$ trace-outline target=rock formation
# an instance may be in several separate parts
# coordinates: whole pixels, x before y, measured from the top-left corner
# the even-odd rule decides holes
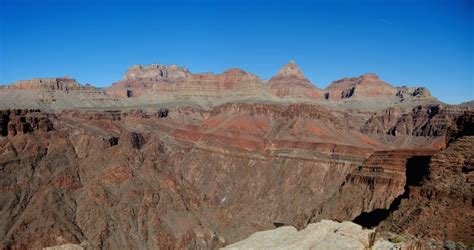
[[[85,89],[92,89],[92,86],[82,86],[74,79],[67,77],[63,77],[61,78],[38,78],[30,80],[21,80],[14,83],[10,86],[7,87],[11,89],[33,90],[37,89],[52,90],[58,90],[65,91]]]
[[[473,227],[470,211],[472,207],[472,157],[469,153],[473,128],[473,108],[465,105],[442,105],[425,90],[393,87],[372,74],[337,82],[324,90],[318,89],[306,79],[294,62],[290,62],[268,81],[239,69],[231,69],[219,74],[195,74],[182,67],[156,65],[131,67],[122,80],[105,89],[80,84],[69,78],[25,81],[0,89],[0,248],[39,248],[72,244],[94,248],[217,248],[239,241],[258,231],[272,229],[282,224],[302,229],[323,219],[350,220],[367,227],[376,227],[376,232],[390,232],[440,240],[472,242],[472,235],[464,232]],[[437,210],[445,213],[425,224]],[[451,222],[464,225],[456,228]],[[339,239],[344,236],[328,234]]]
[[[346,78],[336,81],[332,83],[325,89],[327,92],[327,98],[336,100],[341,99],[345,99],[355,97],[361,98],[366,97],[389,97],[397,95],[397,89],[381,80],[377,75],[373,74],[365,74],[358,77],[350,78]]]
[[[375,235],[375,230],[364,229],[359,225],[349,222],[340,223],[327,220],[322,220],[321,222],[307,225],[305,229],[298,231],[293,227],[289,226],[281,227],[271,230],[254,233],[246,239],[230,245],[221,249],[299,249],[303,250],[308,249],[361,249],[359,250],[369,249],[374,245]]]
[[[0,88],[0,108],[40,108],[44,110],[57,112],[65,109],[80,108],[123,108],[162,105],[183,105],[209,108],[210,106],[231,102],[259,103],[264,102],[280,103],[284,104],[293,103],[311,103],[333,108],[355,108],[378,111],[392,107],[412,108],[417,105],[442,104],[430,95],[427,89],[420,87],[395,87],[383,81],[377,76],[373,74],[366,74],[359,77],[342,79],[334,82],[325,89],[319,89],[305,77],[294,61],[291,61],[280,69],[274,77],[267,81],[262,80],[257,76],[240,69],[230,69],[220,74],[206,73],[192,73],[187,68],[174,65],[167,66],[158,64],[144,65],[135,65],[129,68],[121,81],[114,83],[110,87],[103,89],[96,88],[90,85],[81,85],[71,78],[66,77],[58,78],[47,78],[19,81],[6,87]]]
[[[274,77],[273,77],[268,81],[268,85],[272,93],[277,96],[281,98],[311,99],[314,100],[322,99],[323,95],[322,91],[316,88],[310,81],[305,78],[303,74],[294,61],[290,61],[290,62],[281,68]]]
[[[448,239],[453,241],[471,243],[474,238],[473,226],[474,216],[473,204],[474,198],[474,162],[473,153],[474,133],[461,137],[453,142],[444,150],[434,155],[426,166],[427,170],[419,184],[410,186],[406,199],[401,200],[399,208],[391,214],[387,220],[383,221],[381,229],[393,232],[414,235],[421,238]]]

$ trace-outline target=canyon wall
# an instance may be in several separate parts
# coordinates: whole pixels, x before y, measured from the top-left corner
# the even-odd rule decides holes
[[[453,106],[440,103],[425,88],[392,86],[373,74],[336,81],[325,89],[319,89],[308,80],[294,62],[289,62],[267,81],[240,69],[231,69],[219,74],[206,73],[195,74],[183,67],[156,65],[130,67],[122,80],[105,89],[80,84],[70,78],[52,78],[21,81],[0,90],[0,248],[35,249],[72,243],[95,248],[217,248],[241,240],[258,231],[288,225],[301,229],[322,219],[350,220],[363,226],[379,230],[454,241],[472,242],[472,205],[472,153],[473,109],[468,105]]]
[[[0,228],[2,247],[37,247],[86,242],[92,247],[105,248],[142,247],[217,247],[240,240],[259,230],[270,229],[279,224],[287,224],[301,228],[311,221],[327,218],[351,220],[362,213],[387,208],[405,189],[407,177],[406,167],[412,157],[433,155],[433,151],[415,150],[391,150],[375,135],[368,135],[359,131],[366,124],[361,117],[370,118],[367,114],[328,110],[317,105],[225,104],[208,110],[191,107],[164,108],[155,110],[110,110],[106,111],[68,110],[52,115],[36,110],[2,110],[1,165],[2,208]],[[447,129],[434,137],[446,142]]]

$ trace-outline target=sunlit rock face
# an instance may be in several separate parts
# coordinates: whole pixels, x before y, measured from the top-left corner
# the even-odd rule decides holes
[[[277,96],[284,99],[292,98],[297,99],[302,99],[323,100],[323,92],[315,87],[309,80],[305,78],[302,72],[299,68],[294,61],[290,61],[290,62],[282,67],[277,73],[277,74],[268,81],[268,85],[272,93]]]
[[[168,248],[219,248],[244,239],[258,231],[273,229],[278,225],[286,225],[301,229],[325,219],[356,222],[363,226],[443,240],[470,241],[467,228],[472,227],[469,203],[472,198],[469,146],[474,114],[472,107],[444,105],[430,98],[414,98],[424,93],[414,89],[394,90],[372,74],[342,83],[356,88],[350,97],[332,99],[306,79],[294,62],[290,62],[268,81],[240,69],[231,69],[219,74],[195,74],[182,67],[156,65],[131,67],[122,81],[104,89],[80,84],[71,79],[34,80],[7,86],[0,91],[0,248],[37,248],[75,244],[85,248],[143,249]],[[435,211],[445,211],[430,223],[424,223]],[[403,214],[417,215],[421,210],[420,218],[406,221]],[[454,221],[465,226],[453,227],[449,221]],[[330,93],[340,93],[335,86]]]
[[[340,223],[323,219],[322,221],[314,224],[308,224],[302,231],[297,231],[296,228],[289,226],[266,231],[258,232],[253,234],[246,239],[230,245],[221,249],[235,249],[233,250],[244,249],[300,249],[304,250],[308,249],[358,249],[362,250],[367,249],[374,245],[375,235],[375,230],[364,229],[359,225],[349,222]]]
[[[354,109],[378,111],[395,106],[405,108],[411,108],[421,105],[436,105],[442,103],[432,96],[427,88],[419,87],[396,87],[383,81],[376,74],[365,74],[359,77],[345,78],[334,82],[324,89],[319,88],[306,77],[294,61],[290,61],[278,70],[276,74],[268,80],[264,80],[253,74],[238,68],[229,69],[219,74],[209,73],[195,73],[182,66],[154,64],[148,65],[133,65],[125,73],[122,80],[115,82],[110,87],[97,88],[89,84],[84,85],[69,77],[44,78],[18,81],[10,85],[0,87],[0,108],[40,108],[44,110],[57,112],[65,109],[82,108],[123,108],[162,105],[182,105],[208,108],[213,105],[236,102],[245,103],[311,103],[331,108]]]

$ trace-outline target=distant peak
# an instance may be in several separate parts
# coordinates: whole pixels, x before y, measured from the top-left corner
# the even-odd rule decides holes
[[[363,79],[380,79],[380,78],[377,74],[373,73],[367,73],[360,76]]]
[[[276,75],[277,77],[280,76],[295,76],[299,78],[304,78],[304,76],[302,72],[299,68],[295,62],[295,61],[292,60],[289,62],[281,68],[279,70]]]
[[[169,78],[174,79],[179,78],[183,78],[187,77],[190,72],[186,67],[183,67],[176,65],[148,64],[150,65],[133,65],[129,68],[124,77],[125,80],[133,79],[148,78],[158,77],[163,78]]]
[[[67,76],[63,77],[45,78],[34,78],[30,80],[21,80],[15,82],[9,87],[15,89],[37,89],[60,90],[74,90],[83,88],[75,79]]]

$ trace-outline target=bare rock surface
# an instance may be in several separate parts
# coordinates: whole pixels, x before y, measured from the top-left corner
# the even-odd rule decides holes
[[[74,108],[126,108],[168,106],[191,106],[208,108],[214,105],[237,102],[242,103],[276,103],[280,104],[305,103],[311,103],[337,109],[355,108],[363,110],[382,110],[393,106],[408,107],[412,108],[417,105],[436,104],[441,103],[429,94],[429,90],[421,87],[395,87],[385,82],[373,74],[366,74],[359,77],[347,78],[334,82],[323,90],[318,88],[305,77],[295,62],[291,61],[282,67],[270,80],[266,81],[251,73],[235,68],[227,70],[220,74],[206,73],[193,73],[186,68],[182,66],[153,64],[149,65],[135,65],[129,68],[121,81],[116,82],[105,88],[96,88],[89,84],[83,85],[68,77],[42,78],[18,81],[12,84],[0,87],[0,108],[39,108],[53,112]]]
[[[280,77],[293,76],[303,79],[304,77],[303,73],[302,72],[296,64],[295,61],[291,61],[285,65],[281,68],[279,70],[276,75],[276,77]]]
[[[84,250],[84,247],[78,244],[72,244],[68,243],[70,244],[65,244],[56,246],[52,246],[43,248],[43,250]]]
[[[375,237],[375,230],[364,229],[359,225],[349,222],[343,222],[341,223],[328,220],[322,220],[321,222],[308,224],[303,230],[297,232],[296,228],[289,226],[280,227],[276,229],[254,233],[246,239],[230,245],[221,249],[311,249],[368,249],[373,245]]]
[[[472,229],[474,225],[474,211],[472,208],[472,202],[474,199],[474,176],[473,172],[474,168],[473,148],[474,142],[474,136],[471,134],[462,137],[454,141],[444,150],[436,154],[432,157],[428,167],[429,171],[425,173],[421,182],[410,187],[407,198],[402,200],[399,209],[393,212],[387,220],[382,222],[382,229],[398,233],[405,233],[417,236],[423,238],[432,238],[440,240],[447,239],[457,242],[471,242],[474,238],[474,234]]]
[[[274,229],[276,222],[302,229],[322,219],[349,220],[381,231],[415,235],[423,239],[432,237],[439,241],[472,242],[472,159],[473,107],[444,105],[428,95],[426,90],[406,87],[396,88],[371,75],[345,80],[331,87],[331,93],[344,94],[345,98],[325,98],[326,91],[317,88],[305,78],[294,62],[290,62],[268,81],[240,69],[230,69],[220,74],[205,73],[195,74],[182,67],[157,65],[133,66],[122,80],[105,89],[80,84],[69,78],[35,79],[0,88],[0,249],[33,249],[85,242],[92,249],[218,248],[239,241],[258,231]],[[350,245],[346,237],[331,235]],[[353,94],[344,90],[354,87]]]
[[[218,247],[240,240],[257,231],[274,228],[273,221],[279,221],[303,229],[314,218],[343,218],[349,221],[360,213],[373,211],[387,206],[403,191],[406,180],[407,158],[425,153],[410,149],[410,145],[427,149],[437,150],[432,141],[446,143],[457,133],[457,138],[470,129],[472,115],[468,112],[454,113],[450,116],[424,118],[429,125],[432,118],[456,128],[441,130],[427,139],[424,133],[404,135],[403,143],[399,144],[398,137],[381,138],[376,134],[360,132],[372,113],[337,111],[310,104],[279,105],[267,104],[229,103],[214,107],[210,110],[193,107],[150,109],[83,110],[73,109],[51,114],[33,110],[7,110],[2,112],[7,129],[0,139],[0,186],[2,190],[0,197],[0,240],[3,248],[35,248],[87,241],[94,248],[143,248]],[[27,132],[10,132],[9,127],[20,131],[29,123]],[[330,210],[328,205],[344,203]],[[459,122],[449,123],[442,119],[454,119]]]
[[[267,84],[271,92],[272,93],[280,98],[287,99],[313,100],[314,101],[323,100],[323,92],[315,87],[308,79],[306,79],[301,71],[294,61],[290,61],[289,63],[285,65],[278,71],[276,75],[269,80]]]
[[[365,74],[358,77],[350,78],[346,78],[336,81],[332,83],[326,88],[328,95],[328,99],[346,99],[354,97],[360,97],[358,98],[367,97],[383,96],[387,97],[396,95],[397,91],[396,88],[385,82],[380,79],[377,75],[373,74]]]

